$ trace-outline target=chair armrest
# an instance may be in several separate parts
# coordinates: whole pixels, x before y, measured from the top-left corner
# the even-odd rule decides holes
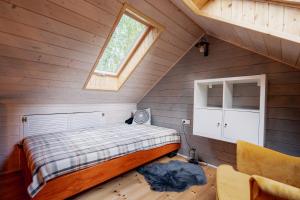
[[[287,200],[300,200],[300,189],[286,184],[282,183],[263,177],[255,175],[252,175],[250,179],[250,192],[251,200],[262,199],[278,199],[276,198]]]

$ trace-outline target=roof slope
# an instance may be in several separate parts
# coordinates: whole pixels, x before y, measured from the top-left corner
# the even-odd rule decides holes
[[[300,68],[300,5],[294,4],[276,3],[272,1],[255,0],[251,1],[247,0],[224,0],[208,1],[208,3],[194,12],[183,3],[182,0],[172,0],[172,2],[184,12],[200,26],[210,35],[271,58],[278,61],[288,64],[295,67]]]
[[[122,1],[114,0],[12,0],[8,1],[0,1],[0,102],[19,103],[124,103],[137,103],[152,87],[193,45],[204,32],[198,26],[169,1],[151,0],[129,0],[128,3],[143,13],[165,26],[165,30],[155,44],[120,90],[116,92],[102,91],[88,91],[82,89],[90,71],[102,46],[110,31],[122,6]]]

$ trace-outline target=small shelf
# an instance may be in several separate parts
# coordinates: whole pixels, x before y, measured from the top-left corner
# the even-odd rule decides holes
[[[217,110],[221,110],[224,108],[220,107],[217,107],[207,106],[205,107],[194,107],[197,109],[210,109]]]
[[[258,113],[261,111],[257,109],[248,109],[234,108],[224,108],[224,111],[232,111],[247,112],[251,112]]]
[[[217,107],[222,108],[223,104],[223,84],[216,84],[212,85],[208,85],[207,90],[207,107]]]
[[[219,82],[221,83],[209,83],[205,84],[201,83],[196,83],[195,88],[196,88],[195,93],[195,101],[194,103],[196,107],[218,108],[220,108],[220,110],[223,106],[223,82]]]
[[[232,108],[245,109],[250,109],[248,110],[254,109],[259,110],[260,104],[260,87],[257,82],[255,83],[235,83],[231,85],[233,85],[232,96]]]

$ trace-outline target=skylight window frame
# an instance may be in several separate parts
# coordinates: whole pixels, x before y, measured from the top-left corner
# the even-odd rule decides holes
[[[152,28],[153,28],[151,24],[150,24],[135,13],[126,6],[125,6],[121,13],[119,15],[116,21],[113,26],[112,30],[103,47],[102,48],[98,58],[95,64],[94,70],[94,74],[102,76],[105,76],[118,77],[122,71],[124,69],[131,58],[141,44]],[[141,23],[146,26],[146,28],[143,33],[142,33],[134,44],[133,46],[118,68],[118,69],[115,73],[111,72],[99,71],[97,70],[97,66],[99,62],[102,57],[105,50],[110,41],[115,30],[119,24],[121,18],[125,15]]]
[[[104,44],[101,48],[96,60],[91,70],[83,87],[84,90],[88,90],[109,91],[116,92],[120,90],[124,84],[130,77],[134,70],[138,67],[140,63],[154,45],[158,40],[158,39],[165,29],[165,27],[151,17],[149,17],[143,13],[133,7],[127,3],[124,3],[122,8],[119,13],[112,27],[111,31],[107,37]],[[127,60],[126,64],[122,68],[117,76],[98,73],[96,72],[96,68],[98,64],[99,60],[103,53],[105,48],[110,40],[115,29],[119,22],[121,18],[125,12],[136,19],[141,21],[142,23],[146,23],[150,27],[138,45],[136,45],[136,49],[134,51]]]

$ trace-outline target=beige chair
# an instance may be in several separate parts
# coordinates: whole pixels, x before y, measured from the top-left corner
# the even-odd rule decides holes
[[[222,165],[217,168],[217,200],[300,200],[300,158],[286,155],[263,147],[240,141],[237,141],[237,171],[228,165]]]

